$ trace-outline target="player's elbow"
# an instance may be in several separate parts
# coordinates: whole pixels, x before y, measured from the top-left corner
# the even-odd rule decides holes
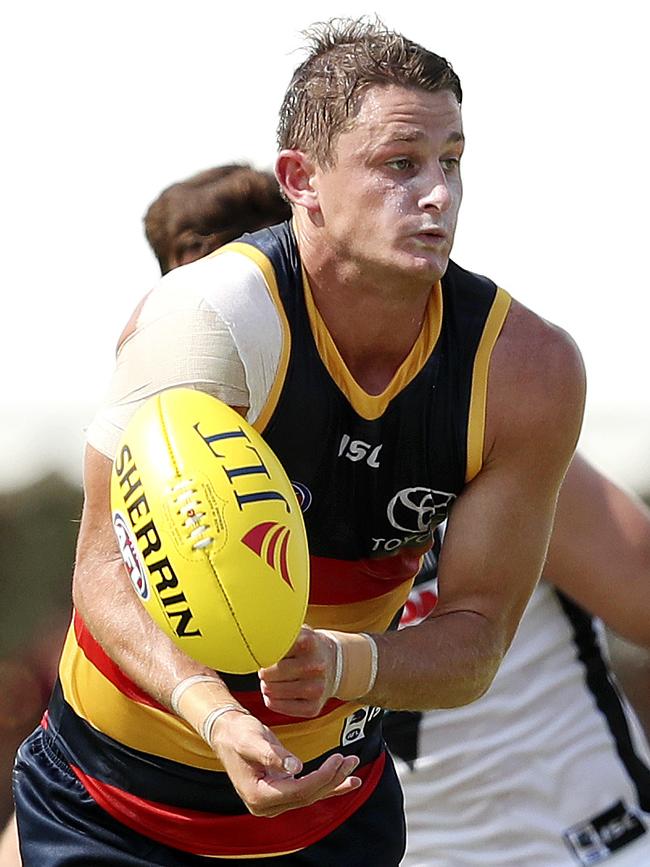
[[[466,706],[480,699],[489,689],[494,680],[504,655],[493,648],[486,652],[481,652],[477,650],[473,660],[467,659],[462,671],[457,673],[446,696],[441,691],[436,698],[436,707],[449,709]]]
[[[495,678],[497,672],[501,661],[500,655],[497,659],[484,660],[479,670],[475,671],[473,677],[469,677],[458,692],[458,700],[455,706],[460,707],[471,704],[479,699],[486,694]]]

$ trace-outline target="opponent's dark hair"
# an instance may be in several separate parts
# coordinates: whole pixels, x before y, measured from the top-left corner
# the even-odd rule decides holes
[[[460,80],[447,60],[399,34],[388,30],[379,20],[357,19],[335,19],[314,25],[304,32],[309,48],[308,57],[295,71],[281,106],[277,136],[279,147],[303,150],[324,168],[332,165],[334,146],[339,135],[351,126],[359,110],[363,96],[369,87],[395,85],[429,91],[450,90],[459,102],[463,101]]]
[[[143,219],[146,237],[159,263],[163,275],[180,262],[198,259],[245,233],[281,222],[291,216],[290,207],[281,196],[277,180],[271,172],[254,170],[249,164],[231,164],[208,169],[166,188],[150,205]]]

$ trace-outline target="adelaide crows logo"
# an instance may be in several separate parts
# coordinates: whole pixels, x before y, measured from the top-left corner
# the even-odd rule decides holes
[[[302,513],[306,512],[309,508],[312,502],[312,494],[309,488],[305,485],[299,482],[291,482],[292,486]]]
[[[255,526],[245,534],[241,541],[278,573],[291,589],[294,589],[290,576],[288,564],[288,550],[290,535],[290,528],[273,521],[267,521]]]

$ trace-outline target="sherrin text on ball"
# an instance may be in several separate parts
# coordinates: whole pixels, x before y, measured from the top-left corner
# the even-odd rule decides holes
[[[292,647],[304,620],[309,590],[309,556],[303,517],[293,488],[281,464],[259,433],[234,410],[205,392],[176,387],[152,396],[133,416],[121,438],[112,470],[111,495],[113,523],[124,562],[138,597],[161,629],[190,656],[212,668],[231,673],[248,673],[275,663]]]

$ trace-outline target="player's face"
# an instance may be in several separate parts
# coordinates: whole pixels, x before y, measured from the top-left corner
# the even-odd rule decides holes
[[[370,88],[364,99],[353,127],[340,135],[335,147],[333,168],[317,169],[314,180],[326,233],[339,257],[357,265],[366,273],[377,276],[394,274],[434,282],[444,274],[452,246],[462,191],[459,165],[464,143],[460,107],[451,91],[430,92],[393,86]]]

